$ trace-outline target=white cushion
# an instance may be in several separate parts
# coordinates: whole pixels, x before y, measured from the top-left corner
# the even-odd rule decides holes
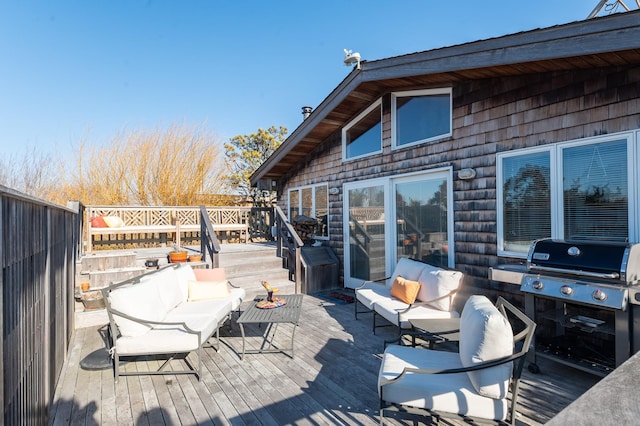
[[[179,322],[183,321],[191,326],[191,322],[194,321],[199,324],[200,319],[204,319],[208,323],[217,324],[229,314],[231,310],[231,301],[228,297],[227,299],[211,299],[192,302],[186,302],[179,305],[167,314],[164,320],[167,322]],[[200,329],[200,326],[196,326],[196,329]]]
[[[411,328],[409,321],[410,318],[428,318],[439,319],[458,318],[459,314],[455,311],[444,311],[425,305],[413,305],[409,311],[401,315],[400,320],[400,324],[398,324],[398,312],[406,309],[409,305],[395,298],[378,299],[373,306],[376,313],[383,317],[388,321],[405,329]]]
[[[195,281],[196,277],[192,267],[186,263],[184,264],[179,264],[175,269],[176,275],[178,280],[178,284],[183,294],[183,300],[187,300],[188,296],[188,281]]]
[[[118,288],[110,292],[109,297],[109,302],[112,308],[126,314],[137,318],[146,319],[153,321],[159,321],[163,320],[167,313],[164,302],[161,299],[158,291],[158,287],[154,281],[144,281],[137,284]],[[132,321],[114,314],[114,319],[122,335],[134,337],[144,335],[152,326]]]
[[[462,364],[466,367],[479,363],[496,359],[513,354],[513,333],[510,323],[498,310],[486,296],[473,295],[467,301],[461,314],[459,351]],[[491,368],[468,373],[471,381],[478,393],[484,396],[497,399],[506,398],[509,380],[511,376],[512,363],[507,363]]]
[[[457,413],[480,418],[505,420],[508,412],[507,399],[498,400],[485,397],[477,393],[467,374],[463,373],[442,375],[430,374],[415,374],[409,373],[397,382],[386,385],[382,388],[382,396],[384,401],[443,412]],[[382,379],[391,379],[397,377],[405,367],[425,369],[442,369],[461,368],[462,364],[457,353],[394,345],[388,345],[385,351],[379,372],[378,383],[379,392]]]
[[[221,299],[228,298],[230,294],[228,282],[225,280],[221,281],[188,281],[188,302],[210,299]]]
[[[427,264],[410,259],[406,258],[400,258],[396,266],[392,275],[391,279],[386,282],[387,286],[391,287],[396,277],[400,276],[404,278],[412,281],[416,281],[419,279],[420,275]]]
[[[176,272],[175,272],[174,268],[168,267],[147,275],[142,276],[140,279],[141,282],[154,282],[158,287],[158,291],[160,298],[164,304],[166,311],[168,311],[184,301],[182,291],[179,286]]]
[[[460,286],[463,276],[462,272],[456,271],[446,270],[439,268],[427,267],[422,272],[418,280],[421,286],[417,296],[418,301],[427,302],[446,295]],[[429,304],[438,309],[447,311],[452,309],[452,303],[455,298],[445,298]]]
[[[373,310],[374,303],[384,299],[390,299],[391,297],[390,293],[391,287],[378,283],[372,283],[367,283],[364,287],[356,289],[355,292],[356,299],[361,303],[368,309]]]

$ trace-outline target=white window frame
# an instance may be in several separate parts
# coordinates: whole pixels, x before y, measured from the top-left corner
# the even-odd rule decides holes
[[[497,225],[497,252],[498,256],[518,258],[527,258],[527,252],[504,251],[504,224],[503,220],[504,208],[503,177],[502,162],[504,158],[526,155],[541,152],[549,152],[550,166],[551,214],[551,238],[564,239],[564,215],[562,151],[566,149],[578,146],[583,146],[625,139],[627,140],[628,227],[628,238],[631,243],[640,241],[640,218],[636,217],[640,209],[640,186],[637,182],[640,177],[640,130],[629,132],[623,132],[562,142],[554,143],[540,147],[523,149],[496,154],[496,203]]]
[[[349,204],[348,195],[350,190],[373,186],[383,186],[385,194],[384,203],[385,231],[389,235],[385,248],[385,260],[386,276],[390,276],[397,263],[397,249],[395,245],[397,238],[397,230],[395,226],[396,200],[395,188],[397,183],[411,182],[426,177],[435,179],[440,178],[447,180],[447,197],[448,201],[447,222],[447,227],[449,251],[448,256],[449,267],[455,268],[455,238],[454,227],[455,213],[453,192],[453,168],[448,166],[406,173],[387,177],[367,179],[343,184],[342,191],[344,195],[343,200],[343,241],[344,247],[349,247]],[[349,251],[345,249],[344,270],[345,287],[353,288],[357,280],[353,280],[350,275]]]
[[[438,140],[452,136],[453,130],[453,94],[452,88],[447,88],[429,89],[419,90],[415,90],[399,92],[395,92],[391,94],[391,130],[392,150],[404,149],[405,148]],[[436,95],[441,95],[443,94],[449,94],[449,132],[439,135],[405,144],[401,145],[397,144],[397,98]]]
[[[383,115],[382,106],[382,99],[379,98],[346,125],[342,129],[342,161],[347,162],[356,160],[378,154],[382,153],[382,119]],[[347,132],[375,109],[379,107],[380,109],[380,124],[381,130],[379,143],[380,141],[379,149],[374,151],[357,156],[347,157]]]
[[[289,188],[287,195],[287,203],[288,205],[287,212],[291,212],[291,193],[294,191],[298,191],[298,214],[302,214],[301,209],[304,207],[302,203],[302,197],[304,189],[312,189],[312,204],[311,208],[313,212],[313,217],[317,218],[316,213],[316,188],[322,186],[326,187],[327,201],[327,215],[329,215],[329,199],[328,201],[329,193],[329,187],[328,183],[318,183],[320,184],[315,184],[296,187]],[[316,236],[315,239],[318,240],[330,240],[330,228],[327,223],[327,236]],[[290,220],[294,220],[291,216]]]

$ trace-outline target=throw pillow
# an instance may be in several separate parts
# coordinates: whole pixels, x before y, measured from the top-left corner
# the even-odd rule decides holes
[[[109,228],[122,227],[124,226],[124,222],[120,217],[114,216],[104,216],[104,221]]]
[[[94,228],[106,228],[107,226],[103,217],[101,216],[96,216],[91,218],[91,227]]]
[[[400,276],[398,276],[394,281],[392,285],[391,292],[391,296],[392,296],[408,304],[413,304],[420,289],[420,283],[416,281],[407,280]]]
[[[226,281],[226,276],[224,268],[209,268],[206,269],[200,268],[193,269],[197,281]]]
[[[458,289],[461,283],[463,277],[462,273],[458,271],[446,270],[438,268],[425,268],[417,281],[422,285],[416,299],[423,302],[429,302],[433,300],[446,295],[452,291]],[[444,298],[428,304],[431,306],[442,311],[450,311],[452,307],[453,298]]]
[[[189,291],[188,300],[189,302],[211,299],[220,299],[228,297],[230,293],[227,281],[189,281],[188,284]]]

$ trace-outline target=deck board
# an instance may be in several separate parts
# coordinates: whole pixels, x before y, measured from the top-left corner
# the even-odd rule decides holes
[[[50,411],[50,425],[280,425],[284,424],[307,425],[378,425],[377,376],[385,340],[394,336],[392,328],[379,329],[373,335],[370,315],[359,315],[359,321],[354,319],[352,304],[336,304],[305,295],[299,326],[295,329],[295,350],[293,359],[286,353],[246,354],[244,361],[239,358],[242,343],[239,327],[235,322],[221,330],[222,343],[219,352],[210,347],[203,350],[202,376],[200,382],[192,375],[152,376],[148,375],[121,377],[118,384],[114,384],[112,369],[95,371],[83,370],[79,362],[89,354],[104,346],[104,328],[95,326],[79,329],[73,334],[68,358],[63,369]],[[535,375],[525,371],[521,385],[518,408],[518,425],[541,425],[598,381],[597,377],[546,361],[540,361],[543,373]],[[263,325],[246,324],[247,349],[258,349],[262,342]],[[275,343],[284,347],[289,346],[292,327],[282,323],[277,331]],[[148,371],[157,369],[161,363],[156,359],[139,363],[128,363],[126,371]],[[173,360],[170,368],[183,369],[182,360]],[[410,419],[400,421],[395,419],[388,424],[413,424]],[[464,423],[445,420],[443,424],[459,425]],[[194,362],[196,358],[191,354],[188,359]]]

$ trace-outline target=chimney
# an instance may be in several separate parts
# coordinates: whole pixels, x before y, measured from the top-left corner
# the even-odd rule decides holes
[[[302,108],[303,120],[307,119],[310,115],[312,111],[312,107],[308,106],[303,106]]]

